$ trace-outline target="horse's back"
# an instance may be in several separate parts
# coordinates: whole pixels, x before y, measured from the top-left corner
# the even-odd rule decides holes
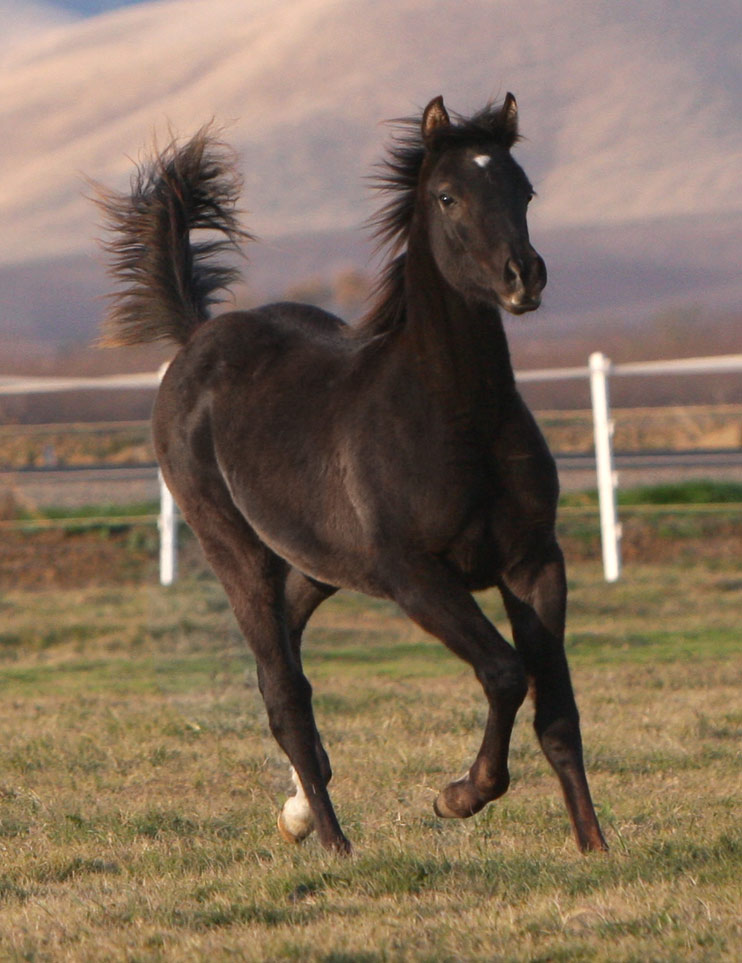
[[[315,306],[291,302],[279,302],[244,311],[226,312],[203,324],[178,356],[187,365],[198,367],[205,379],[209,373],[208,365],[219,371],[225,367],[240,368],[243,372],[264,365],[268,356],[274,359],[301,360],[306,364],[320,357],[331,357],[341,351],[344,341],[343,332],[346,326],[340,318]]]
[[[343,352],[345,323],[339,318],[311,305],[281,302],[249,310],[224,313],[202,324],[173,360],[163,381],[156,409],[169,399],[170,418],[184,415],[199,404],[204,393],[219,392],[228,384],[238,400],[241,392],[259,384],[263,375],[270,374],[270,382],[275,385],[282,369],[291,369],[295,377],[308,376],[316,366],[332,366]]]

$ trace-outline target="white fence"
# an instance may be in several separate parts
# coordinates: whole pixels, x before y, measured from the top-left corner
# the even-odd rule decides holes
[[[613,582],[619,578],[621,567],[620,541],[621,537],[621,526],[618,519],[616,493],[618,478],[614,468],[613,445],[614,423],[610,415],[609,392],[609,376],[685,375],[742,371],[742,354],[658,361],[614,364],[600,352],[594,352],[589,358],[587,367],[535,370],[517,373],[516,377],[519,382],[577,379],[589,377],[592,407],[603,564],[606,581]]]
[[[610,583],[619,579],[621,567],[620,541],[621,529],[617,512],[616,490],[618,482],[614,466],[612,441],[614,425],[610,415],[609,392],[609,377],[617,376],[685,375],[742,371],[742,354],[661,361],[614,364],[599,351],[590,355],[587,366],[523,371],[515,373],[518,383],[561,380],[589,379],[592,405],[604,575]],[[157,388],[167,366],[163,365],[159,372],[90,378],[35,378],[19,376],[0,376],[0,396],[67,391]],[[177,577],[177,507],[160,474],[160,580],[163,585],[171,585]]]

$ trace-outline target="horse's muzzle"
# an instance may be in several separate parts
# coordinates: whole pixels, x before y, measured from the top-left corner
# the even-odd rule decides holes
[[[545,263],[533,248],[525,258],[509,257],[505,263],[502,289],[499,296],[500,303],[508,312],[517,315],[536,310],[541,305],[541,294],[546,284],[547,276]]]

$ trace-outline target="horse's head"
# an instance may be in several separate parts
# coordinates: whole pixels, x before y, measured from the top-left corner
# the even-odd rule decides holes
[[[526,217],[528,205],[534,192],[524,172],[511,156],[510,149],[517,139],[517,104],[512,94],[508,93],[500,109],[487,109],[462,126],[452,124],[441,97],[434,99],[423,112],[422,135],[427,154],[417,200],[423,207],[430,245],[436,265],[447,282],[465,297],[497,304],[515,315],[538,309],[546,279],[546,265],[530,243]]]

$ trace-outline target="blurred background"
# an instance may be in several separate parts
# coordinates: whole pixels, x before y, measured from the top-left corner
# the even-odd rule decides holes
[[[519,101],[523,140],[515,152],[539,192],[531,211],[531,238],[550,268],[544,307],[534,316],[506,320],[517,367],[582,363],[597,348],[619,361],[739,351],[742,245],[742,142],[739,15],[737,3],[654,0],[599,5],[587,0],[184,0],[133,3],[0,0],[0,168],[0,373],[94,373],[153,368],[167,354],[156,350],[117,352],[92,350],[108,286],[96,240],[100,233],[85,177],[126,190],[134,161],[156,140],[163,145],[172,133],[185,137],[213,118],[237,150],[245,181],[245,223],[261,240],[249,247],[244,284],[234,292],[239,306],[285,297],[319,303],[351,319],[359,314],[377,266],[364,223],[376,203],[366,179],[393,132],[384,120],[414,113],[440,92],[451,110],[466,114],[512,89]],[[41,397],[2,399],[4,420],[46,420],[75,415],[72,401]],[[683,380],[684,401],[742,402],[738,375]],[[674,379],[617,385],[619,404],[660,404],[678,400]],[[533,403],[580,407],[575,386],[564,385],[544,397],[533,387]],[[146,416],[147,400],[118,396],[132,417]]]

